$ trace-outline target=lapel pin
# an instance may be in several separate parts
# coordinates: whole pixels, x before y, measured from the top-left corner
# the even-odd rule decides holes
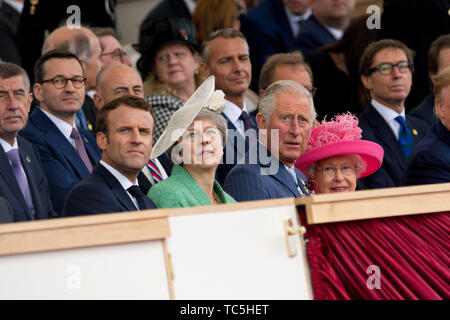
[[[88,139],[85,137],[83,137],[84,142],[87,143],[88,143]]]
[[[93,127],[91,123],[88,123],[87,126],[88,130],[91,131],[93,130]]]
[[[31,159],[30,156],[27,155],[25,159],[28,163],[31,163]]]
[[[417,137],[418,133],[416,129],[412,129],[413,136],[414,135],[416,135]]]

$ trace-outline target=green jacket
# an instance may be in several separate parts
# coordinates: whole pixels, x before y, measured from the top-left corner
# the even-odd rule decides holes
[[[211,201],[198,183],[182,166],[174,165],[172,172],[170,177],[160,182],[151,188],[147,195],[154,203],[159,208],[174,208],[183,207],[204,206],[211,205]],[[222,204],[223,203],[237,203],[234,199],[223,190],[216,180],[214,183],[214,191],[218,196]]]

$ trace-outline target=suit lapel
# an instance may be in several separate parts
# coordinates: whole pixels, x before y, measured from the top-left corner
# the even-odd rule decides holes
[[[137,209],[128,194],[124,189],[120,183],[106,168],[100,164],[98,164],[94,171],[101,175],[110,188],[112,192],[116,198],[125,209],[124,211],[136,211]]]
[[[406,159],[402,152],[400,145],[398,141],[393,134],[392,130],[386,122],[382,117],[376,110],[372,105],[370,105],[369,116],[368,118],[371,124],[375,129],[375,133],[380,140],[383,141],[384,145],[390,149],[390,153],[396,158],[397,162],[403,171],[405,168],[405,163]]]
[[[44,130],[46,138],[48,142],[59,150],[77,173],[80,179],[89,174],[88,170],[74,147],[68,140],[54,124],[38,107],[34,112],[37,112],[36,117],[37,122],[42,125],[36,126]],[[81,139],[85,140],[85,136]],[[92,152],[88,152],[88,154]]]
[[[10,163],[2,146],[0,144],[0,173],[3,177],[7,184],[18,201],[22,206],[27,214],[28,217],[31,221],[31,215],[29,211],[28,205],[27,205],[12,169]],[[24,169],[28,180],[28,172]],[[22,162],[23,164],[23,159]]]

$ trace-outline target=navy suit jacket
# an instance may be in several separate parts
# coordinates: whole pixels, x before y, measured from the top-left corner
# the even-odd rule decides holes
[[[46,177],[42,168],[39,156],[33,145],[18,135],[17,140],[21,162],[26,175],[33,201],[35,212],[35,219],[45,219],[57,216],[53,209],[49,194],[49,186]],[[0,196],[7,199],[14,213],[13,217],[15,222],[20,221],[28,221],[32,220],[31,214],[29,210],[7,157],[1,145],[0,146]]]
[[[0,197],[0,223],[9,223],[14,221],[13,215],[13,211],[6,198]]]
[[[251,157],[247,152],[246,157],[246,164],[238,164],[231,170],[226,178],[223,189],[234,198],[237,202],[246,201],[294,197],[298,198],[303,196],[299,192],[293,178],[284,165],[280,163],[277,159],[271,157],[266,148],[260,143],[255,165],[250,163]],[[295,168],[296,176],[304,194],[309,195],[310,191],[306,186],[307,179],[301,171]],[[266,162],[260,158],[260,153],[267,155]],[[263,175],[263,173],[271,173],[271,169],[275,169],[278,167],[274,174]],[[301,183],[303,180],[304,184]]]
[[[362,138],[377,143],[383,147],[384,151],[384,156],[381,168],[373,174],[360,180],[370,189],[377,188],[393,187],[403,185],[403,176],[405,172],[407,160],[402,151],[399,143],[391,129],[384,119],[370,103],[364,112],[359,115],[359,126],[362,130]],[[409,128],[418,134],[413,135],[414,146],[425,136],[429,129],[426,123],[420,119],[406,115],[406,122]]]
[[[434,93],[431,92],[422,100],[423,101],[408,113],[411,116],[413,116],[421,119],[427,122],[428,126],[431,128],[436,121],[437,123],[437,118],[434,112],[434,110],[435,98]]]
[[[249,142],[240,132],[228,118],[223,112],[222,115],[227,121],[227,133],[228,135],[226,145],[224,146],[222,162],[218,167],[216,173],[216,179],[219,183],[222,186],[228,174],[234,166],[235,166],[239,159],[243,158],[249,149]],[[253,141],[257,142],[258,129],[255,117],[249,113],[249,116],[256,134]],[[227,154],[230,153],[230,154],[227,160]]]
[[[406,185],[430,184],[450,182],[450,131],[445,127],[441,121],[437,121],[434,125],[431,130],[417,145],[409,156],[407,170],[405,175]]]
[[[325,45],[336,41],[336,38],[325,28],[323,24],[318,21],[312,14],[302,25],[301,30],[295,40],[295,48],[301,50],[303,54],[308,53],[314,51],[318,48]]]
[[[250,9],[242,21],[241,30],[247,40],[250,51],[250,57],[252,65],[252,81],[251,88],[258,93],[258,85],[260,70],[267,58],[274,54],[290,52],[294,50],[294,42],[293,33],[286,14],[283,0],[264,0],[256,6]]]
[[[62,216],[66,217],[107,213],[134,211],[138,210],[129,196],[118,180],[103,166],[99,163],[94,169],[92,173],[75,186],[68,196],[64,208]],[[147,204],[147,209],[151,209],[156,208],[151,200],[145,197]]]
[[[35,108],[30,117],[27,126],[19,133],[34,145],[37,149],[41,158],[44,171],[47,177],[50,188],[50,195],[55,211],[61,213],[67,195],[74,186],[85,177],[90,174],[74,147],[48,117],[42,112],[40,108]],[[87,153],[93,166],[100,160],[101,154],[94,137],[86,130],[79,128],[79,132],[84,144]]]

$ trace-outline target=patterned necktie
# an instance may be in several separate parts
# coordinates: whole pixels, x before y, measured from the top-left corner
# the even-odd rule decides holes
[[[411,130],[406,124],[404,117],[399,115],[394,119],[400,124],[399,137],[399,141],[402,151],[406,158],[407,157],[408,157],[413,147],[413,141],[412,132]]]
[[[147,209],[147,207],[145,199],[146,197],[142,192],[139,186],[135,185],[132,186],[127,189],[127,190],[136,200],[138,204],[138,208],[139,210],[143,210]]]
[[[25,176],[22,170],[22,165],[21,163],[18,149],[11,149],[11,150],[6,153],[6,154],[8,158],[11,163],[12,169],[17,181],[23,196],[26,202],[30,212],[34,212],[31,209],[31,200],[29,196],[29,190],[27,181]]]
[[[91,163],[87,154],[82,140],[80,135],[78,131],[74,126],[72,129],[72,131],[70,136],[73,140],[74,139],[77,152],[90,173],[92,172],[93,168],[92,163]]]
[[[148,166],[152,176],[155,182],[155,184],[163,180],[162,175],[154,160],[150,159],[148,162]]]
[[[249,116],[246,111],[242,111],[242,112],[239,118],[240,119],[243,121],[244,127],[244,132],[251,128],[252,128],[251,120]]]

